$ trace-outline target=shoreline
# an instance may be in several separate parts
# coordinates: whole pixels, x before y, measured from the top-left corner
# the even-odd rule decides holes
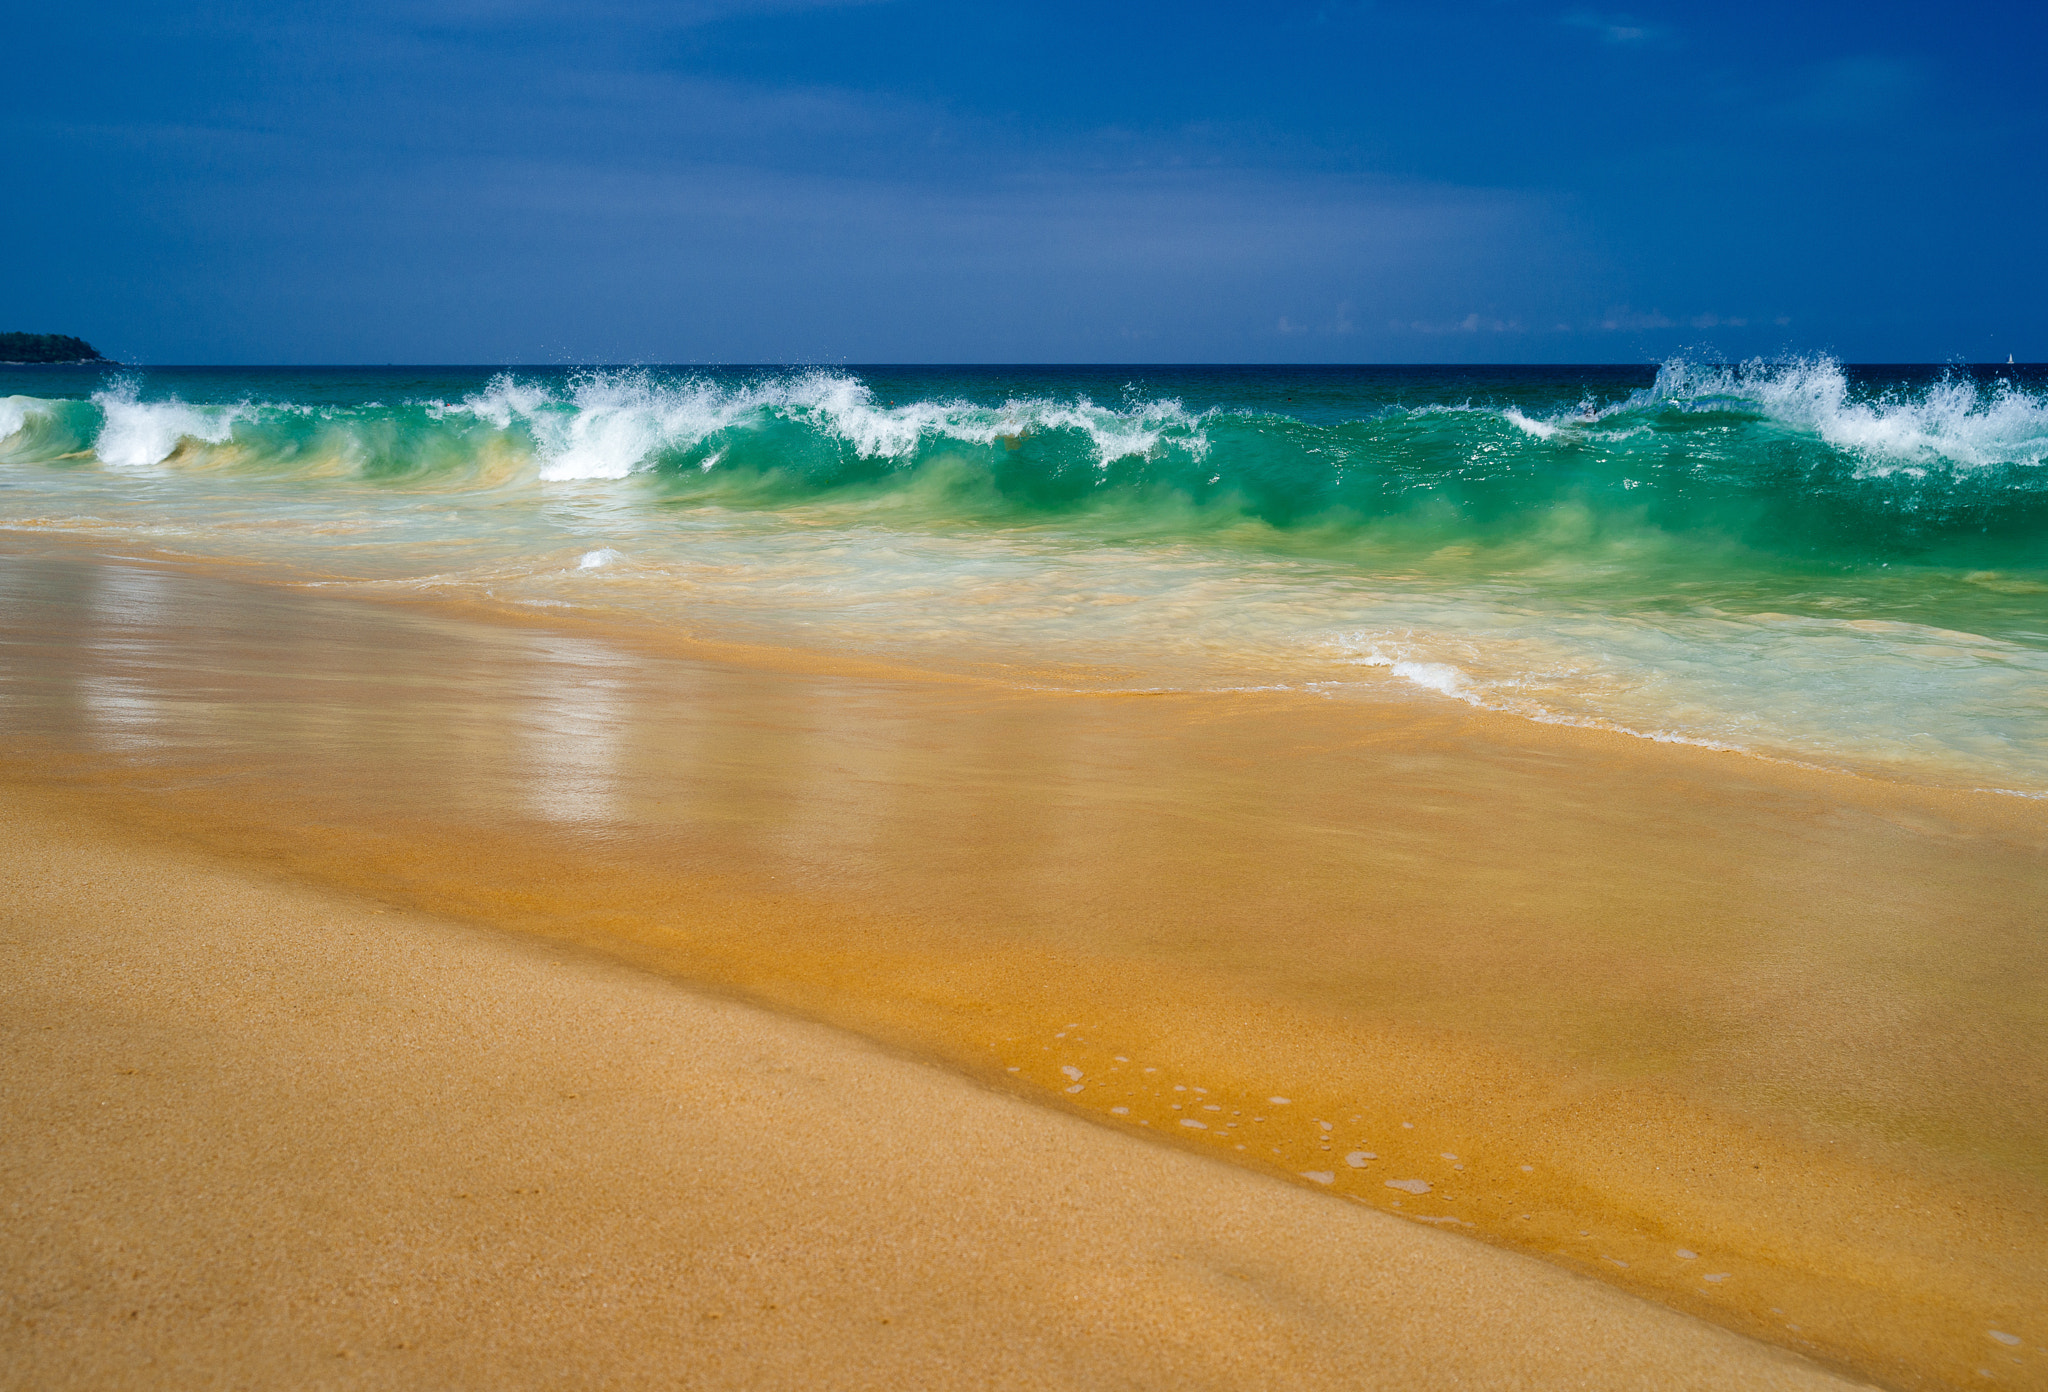
[[[16,746],[7,782],[67,787],[135,835],[427,912],[564,939],[692,984],[830,1023],[1054,1106],[1384,1208],[1415,1201],[1386,1183],[1427,1177],[1430,1219],[1901,1386],[1965,1384],[1993,1319],[2010,1325],[2043,1280],[2025,1235],[2046,1232],[2039,1103],[2018,1064],[2034,1046],[2020,998],[2042,965],[2022,895],[2040,887],[2043,817],[2021,802],[1750,766],[1751,760],[1457,711],[1351,711],[1283,698],[1001,694],[973,681],[654,656],[560,629],[269,593],[188,576],[155,594],[165,613],[124,637],[125,667],[53,649],[33,660],[75,695],[28,717],[57,763]],[[1208,1089],[1217,1126],[1183,1130],[1170,1088]],[[1236,1155],[1221,1128],[1257,1126],[1272,1156]],[[1974,1077],[1942,1072],[1955,1048],[1972,1050]],[[288,660],[256,637],[291,631]],[[1870,1013],[1914,1011],[1904,1033]],[[1285,1090],[1288,1110],[1242,1106]]]
[[[735,623],[713,633],[672,626],[656,615],[509,600],[485,591],[419,589],[420,582],[307,570],[275,558],[169,550],[123,533],[55,532],[36,525],[0,522],[0,539],[25,545],[40,558],[132,562],[201,580],[215,577],[407,614],[545,633],[575,633],[648,656],[800,675],[824,673],[938,687],[959,685],[996,692],[1077,698],[1176,699],[1276,694],[1358,708],[1365,720],[1408,712],[1472,724],[1505,743],[1586,740],[1595,751],[1608,739],[1737,761],[1801,778],[1854,780],[1881,797],[1884,789],[1899,789],[1903,797],[1982,797],[2048,804],[2048,790],[1980,785],[1971,775],[1929,764],[1889,763],[1836,752],[1820,755],[1747,746],[1709,738],[1634,728],[1603,717],[1535,716],[1440,692],[1368,665],[1342,683],[1317,678],[1294,683],[1238,682],[1213,672],[1176,685],[1119,685],[1141,673],[1092,663],[1047,662],[1037,667],[991,658],[950,667],[932,660],[932,653],[858,651],[798,644],[792,634],[751,633]]]
[[[1535,1262],[1446,1237],[1021,1103],[828,1030],[707,998],[596,958],[264,879],[189,855],[119,839],[52,800],[0,799],[8,946],[21,970],[0,989],[14,1041],[5,1063],[7,1218],[3,1384],[36,1388],[213,1385],[223,1380],[322,1386],[787,1386],[1358,1387],[1460,1383],[1816,1389],[1851,1385],[1807,1363]]]

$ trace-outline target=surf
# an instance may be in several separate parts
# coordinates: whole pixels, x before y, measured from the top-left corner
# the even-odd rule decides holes
[[[1334,370],[882,369],[117,373],[75,397],[0,397],[7,525],[70,529],[270,562],[307,577],[878,654],[956,670],[1062,671],[1060,680],[1144,686],[1285,685],[1335,694],[1381,690],[1662,739],[2028,791],[2048,788],[2048,722],[2035,701],[2048,651],[2048,399],[2039,383],[1951,370],[1872,374],[1825,358],[1731,364],[1673,360],[1650,370]]]

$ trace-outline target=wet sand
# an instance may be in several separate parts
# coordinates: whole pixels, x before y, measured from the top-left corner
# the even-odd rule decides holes
[[[602,959],[352,901],[115,838],[48,800],[0,798],[0,927],[11,968],[1,983],[0,1145],[0,1386],[36,1389],[210,1386],[928,1388],[1688,1387],[1802,1389],[1849,1385],[1792,1357],[1561,1271],[1031,1106],[827,1029],[700,996]]]
[[[853,667],[794,654],[679,649],[638,633],[334,599],[153,560],[47,552],[8,571],[5,777],[20,795],[74,798],[130,842],[187,849],[310,885],[526,933],[849,1030],[988,1086],[1293,1185],[1320,1210],[1359,1207],[1500,1245],[1894,1386],[2042,1385],[2035,1343],[2048,1270],[2048,933],[2048,809],[2019,800],[1922,789],[1482,716],[1442,703],[1342,703],[1289,694],[1078,695]]]

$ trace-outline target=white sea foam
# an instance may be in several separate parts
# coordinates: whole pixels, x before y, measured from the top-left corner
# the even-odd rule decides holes
[[[1015,449],[1036,432],[1071,431],[1087,436],[1099,467],[1127,457],[1152,457],[1170,441],[1197,459],[1209,450],[1203,415],[1188,412],[1178,401],[1158,400],[1113,409],[1088,400],[1014,399],[993,407],[961,401],[917,400],[902,406],[878,404],[870,387],[856,378],[826,371],[796,373],[735,385],[694,378],[679,381],[636,371],[593,373],[576,379],[565,396],[501,373],[485,390],[454,404],[425,403],[437,418],[462,412],[503,431],[521,422],[533,435],[545,480],[614,479],[651,466],[663,452],[690,450],[725,432],[780,420],[800,421],[866,459],[907,462],[928,442],[942,440]],[[723,456],[722,449],[699,465],[706,470]]]
[[[103,422],[92,449],[101,462],[118,467],[145,467],[164,462],[187,438],[217,444],[230,440],[236,421],[249,412],[247,405],[195,406],[176,399],[143,401],[134,382],[122,382],[94,394],[91,399],[102,413]]]
[[[1503,413],[1504,418],[1521,430],[1539,439],[1548,439],[1557,435],[1560,429],[1558,425],[1535,420],[1512,408],[1508,408]]]
[[[1480,704],[1480,698],[1469,690],[1466,675],[1458,668],[1449,664],[1406,661],[1395,661],[1390,664],[1393,674],[1417,685],[1476,704]]]
[[[439,419],[452,412],[467,413],[487,422],[501,430],[509,428],[514,419],[530,417],[551,402],[552,398],[546,388],[533,384],[520,384],[510,374],[500,373],[482,392],[473,394],[452,407],[438,400],[427,403],[430,414]]]
[[[1700,366],[1678,359],[1663,365],[1643,401],[1703,410],[1747,405],[1784,424],[1811,431],[1830,444],[1863,457],[1869,472],[1882,473],[1906,466],[1936,464],[1970,467],[2042,463],[2048,459],[2048,401],[2005,383],[1986,389],[1967,376],[1951,375],[1920,389],[1895,389],[1873,398],[1859,399],[1839,362],[1831,358],[1803,358],[1777,362],[1755,360],[1736,366]]]
[[[1564,434],[1614,443],[1642,433],[1647,427],[1639,422],[1617,430],[1596,428],[1613,421],[1666,410],[1753,412],[1858,456],[1865,474],[1878,476],[1933,467],[1979,468],[2048,463],[2048,399],[2005,382],[1985,388],[1966,375],[1950,375],[1918,389],[1895,387],[1875,397],[1859,396],[1840,362],[1827,356],[1772,360],[1755,359],[1737,365],[1696,363],[1676,358],[1661,365],[1653,385],[1605,408],[1586,401],[1573,410],[1543,420],[1509,407],[1498,416],[1534,438],[1548,440]],[[1424,411],[1470,409],[1431,406]]]
[[[1473,690],[1468,674],[1451,663],[1436,661],[1417,661],[1401,650],[1408,644],[1397,645],[1391,654],[1380,643],[1367,641],[1363,652],[1351,659],[1361,666],[1388,668],[1394,676],[1417,686],[1478,705],[1486,705],[1485,697]]]
[[[31,412],[41,413],[44,404],[37,398],[15,395],[0,398],[0,444],[21,431]]]

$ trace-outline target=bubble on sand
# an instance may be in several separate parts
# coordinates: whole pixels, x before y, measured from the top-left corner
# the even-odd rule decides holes
[[[1697,1259],[1698,1253],[1687,1249],[1677,1249],[1675,1254],[1679,1259],[1688,1261]]]
[[[1061,1067],[1061,1073],[1072,1081],[1079,1081],[1083,1076],[1082,1070],[1071,1065]]]
[[[1291,1099],[1275,1096],[1268,1099],[1269,1103],[1276,1105],[1291,1105]]]
[[[1385,1180],[1386,1187],[1406,1192],[1415,1195],[1421,1195],[1430,1192],[1431,1186],[1426,1180],[1418,1179]]]
[[[1414,1129],[1413,1124],[1414,1123],[1405,1121],[1401,1124],[1404,1129]]]
[[[1117,1106],[1110,1109],[1112,1114],[1121,1116],[1130,1114],[1128,1106]]]
[[[1127,1063],[1131,1061],[1125,1056],[1115,1056],[1114,1061],[1120,1063]]]
[[[1441,1153],[1440,1158],[1449,1161],[1456,1161],[1460,1158],[1456,1154],[1448,1153]]]
[[[1020,1071],[1019,1066],[1009,1066],[1006,1071],[1012,1073],[1016,1073]]]
[[[1301,1172],[1303,1176],[1318,1183],[1327,1185],[1334,1182],[1335,1176],[1334,1172],[1320,1171]]]
[[[1609,1262],[1625,1269],[1630,1265],[1625,1261],[1602,1253],[1602,1260]]]
[[[1989,1337],[2007,1346],[2016,1347],[2023,1341],[2017,1336],[1996,1329],[1988,1331]]]
[[[1732,1273],[1727,1273],[1714,1273],[1705,1275],[1703,1279],[1708,1282],[1720,1282],[1731,1278]]]
[[[1534,1169],[1533,1165],[1523,1165],[1519,1167],[1523,1173],[1533,1173]]]
[[[1187,1090],[1185,1085],[1175,1085],[1173,1090],[1177,1092],[1184,1092]]]
[[[1066,1088],[1064,1091],[1070,1094],[1076,1094],[1083,1091],[1085,1084],[1076,1083]]]
[[[1353,1168],[1364,1168],[1369,1160],[1378,1158],[1373,1153],[1361,1151],[1352,1151],[1345,1156],[1346,1164]]]
[[[1193,1129],[1208,1129],[1206,1123],[1190,1118],[1181,1118],[1179,1125]]]

